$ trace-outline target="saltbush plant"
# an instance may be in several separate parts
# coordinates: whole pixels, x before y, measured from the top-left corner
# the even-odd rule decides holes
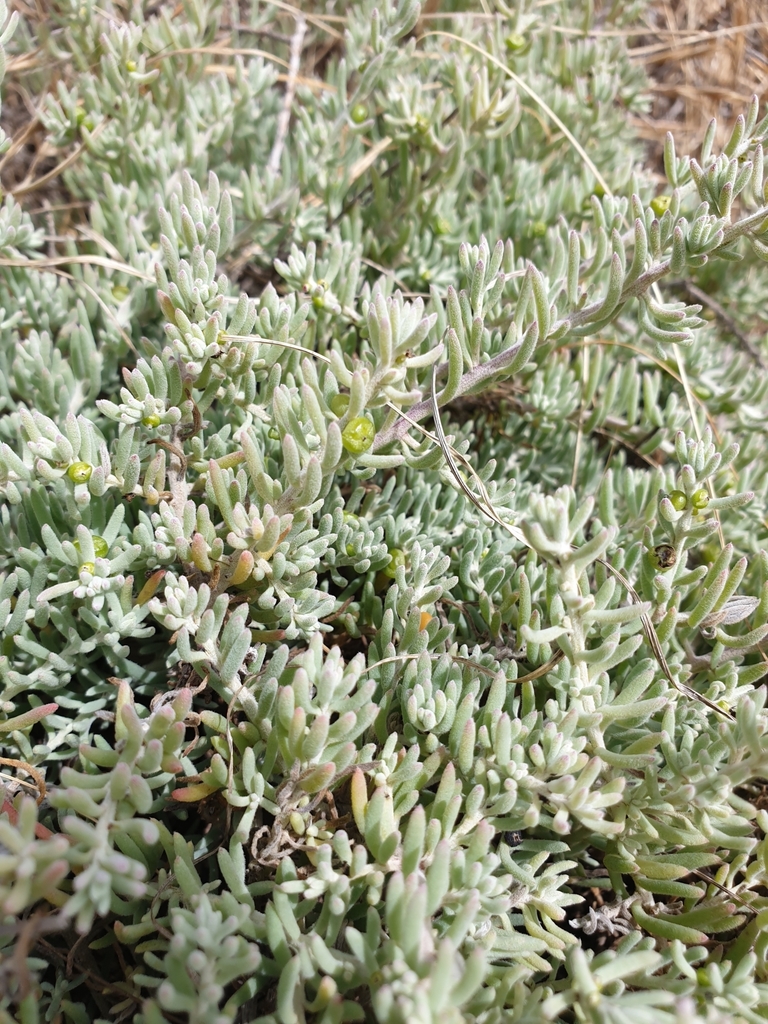
[[[316,4],[55,0],[43,22],[2,15],[4,64],[37,120],[1,143],[11,169],[34,138],[40,158],[4,198],[0,215],[0,722],[4,794],[0,819],[0,1021],[41,1022],[416,1024],[761,1022],[768,1012],[768,724],[762,643],[768,634],[768,388],[758,316],[768,299],[768,205],[763,148],[768,128],[755,99],[722,138],[713,122],[697,155],[679,155],[667,137],[664,185],[645,165],[630,119],[645,110],[643,71],[627,57],[626,37],[646,9],[635,3],[418,4],[413,0]],[[685,301],[686,281],[729,313],[727,321]]]

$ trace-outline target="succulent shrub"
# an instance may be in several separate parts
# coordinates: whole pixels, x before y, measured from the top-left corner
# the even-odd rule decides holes
[[[768,195],[763,172],[768,119],[753,100],[720,144],[714,122],[696,155],[679,155],[668,136],[663,187],[647,168],[629,116],[645,111],[643,72],[626,53],[646,4],[392,2],[313,5],[56,1],[45,23],[1,9],[3,67],[34,101],[41,160],[4,195],[0,215],[0,729],[4,793],[0,818],[0,1021],[37,1021],[458,1023],[763,1021],[768,1009],[768,718],[764,677],[768,671],[768,384],[761,316],[768,296]],[[9,168],[25,143],[20,131],[1,140]],[[715,305],[691,305],[690,284]]]

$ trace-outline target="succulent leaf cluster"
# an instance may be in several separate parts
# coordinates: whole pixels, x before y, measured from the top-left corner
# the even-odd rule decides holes
[[[0,3],[2,68],[24,70],[67,202],[35,208],[40,181],[10,188],[0,210],[0,1022],[81,1021],[432,1024],[570,1024],[757,1024],[768,1010],[768,711],[767,394],[765,341],[754,327],[767,300],[768,192],[763,165],[768,126],[755,98],[720,145],[714,122],[695,158],[665,145],[666,186],[659,191],[627,115],[645,110],[644,79],[625,46],[646,4],[443,4],[434,18],[414,0],[249,8],[241,24],[228,4],[57,3],[48,29]],[[689,284],[730,312],[729,329],[690,301]]]

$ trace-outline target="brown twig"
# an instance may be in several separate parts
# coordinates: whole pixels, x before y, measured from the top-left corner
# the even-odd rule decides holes
[[[109,1006],[103,995],[108,991],[119,993],[124,998],[129,998],[140,1004],[140,997],[131,991],[127,983],[115,983],[107,980],[94,971],[87,968],[80,961],[76,966],[79,973],[84,974],[86,981],[86,985],[101,1014],[106,1015],[109,1011]],[[35,945],[50,957],[54,957],[65,964],[68,957],[63,951],[42,938],[38,938]],[[86,948],[85,953],[93,960],[92,954]]]
[[[11,766],[21,770],[30,775],[33,779],[38,790],[39,794],[37,801],[38,806],[42,803],[46,795],[46,786],[44,777],[36,768],[24,761],[5,757],[0,757],[0,764]]]
[[[684,280],[680,285],[692,299],[707,307],[712,311],[728,332],[734,336],[743,350],[763,369],[768,368],[768,364],[761,353],[748,336],[744,333],[730,314],[725,310],[723,306],[704,291],[692,283]]]
[[[11,192],[16,199],[39,189],[57,177],[65,170],[77,161],[87,148],[87,143],[82,143],[65,158],[51,170],[35,180],[24,182]],[[89,141],[95,140],[103,131],[109,122],[105,119],[90,134]]]
[[[13,138],[11,145],[0,161],[0,171],[4,168],[7,162],[12,159],[27,141],[37,128],[39,124],[39,114],[36,114],[27,124],[21,133]]]
[[[70,949],[66,961],[66,977],[71,979],[78,951],[83,942],[87,940],[90,936],[90,933],[80,934]]]
[[[33,980],[28,964],[28,958],[35,944],[42,942],[41,935],[53,931],[60,930],[66,926],[59,915],[48,915],[41,911],[37,911],[31,917],[13,924],[2,926],[2,934],[6,936],[11,928],[15,939],[10,955],[4,958],[0,966],[0,993],[6,996],[10,995],[16,999],[23,999],[32,991]],[[15,990],[11,985],[11,980],[16,983]]]

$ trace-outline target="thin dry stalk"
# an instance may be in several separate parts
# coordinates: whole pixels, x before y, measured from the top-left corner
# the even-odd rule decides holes
[[[307,22],[301,13],[297,11],[295,30],[291,39],[288,76],[283,104],[278,117],[275,140],[268,160],[267,169],[272,175],[277,174],[288,131],[299,71],[303,41],[306,32]]]
[[[503,528],[527,547],[531,546],[521,530],[502,519],[497,513],[482,481],[466,459],[461,459],[469,468],[480,489],[480,497],[472,491],[461,474],[448,444],[442,424],[436,389],[436,365],[433,366],[431,401],[437,436],[447,463],[454,478],[462,490],[476,508],[492,521]],[[645,635],[654,656],[671,686],[691,699],[702,703],[710,709],[731,720],[735,720],[731,712],[723,708],[673,676],[664,654],[653,624],[647,613],[641,613],[641,621]],[[633,603],[643,604],[635,589],[622,573],[604,559],[596,560],[623,585]]]

